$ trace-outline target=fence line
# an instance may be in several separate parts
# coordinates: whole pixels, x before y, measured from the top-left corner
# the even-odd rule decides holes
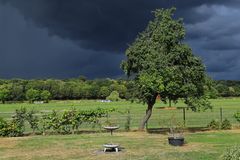
[[[176,109],[176,110],[154,109],[153,113],[147,125],[149,129],[150,128],[160,128],[169,127],[169,123],[172,116],[174,115],[177,121],[183,123],[185,127],[206,127],[209,122],[213,120],[217,120],[221,123],[224,119],[228,119],[233,125],[238,125],[238,123],[233,116],[237,111],[240,111],[240,107],[239,109],[235,107],[231,108],[232,107],[225,108],[221,107],[217,107],[212,110],[208,110],[204,112],[192,112],[192,111],[185,108]],[[101,119],[101,122],[104,123],[107,119],[112,122],[118,124],[123,129],[127,121],[127,114],[125,114],[117,112],[112,112],[114,113],[109,113],[109,115],[108,116]],[[144,115],[144,113],[134,113],[134,111],[130,111],[131,122],[130,126],[133,130],[134,129],[138,128],[140,122]],[[5,119],[10,119],[14,113],[15,112],[0,112],[0,117],[7,118]],[[41,116],[44,113],[48,113],[52,111],[44,110],[42,111],[38,111],[37,115]],[[88,129],[91,129],[90,125]],[[86,127],[88,126],[83,126]]]

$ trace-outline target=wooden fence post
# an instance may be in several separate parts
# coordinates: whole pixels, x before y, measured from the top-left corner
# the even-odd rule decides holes
[[[184,128],[186,124],[186,112],[184,107],[183,110],[183,118]]]
[[[223,111],[221,106],[220,111],[220,121],[222,124],[223,118]]]

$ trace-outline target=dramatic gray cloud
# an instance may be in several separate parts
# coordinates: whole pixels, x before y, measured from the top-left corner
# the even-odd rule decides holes
[[[0,55],[1,59],[0,68],[0,77],[10,78],[15,77],[33,78],[34,77],[55,77],[60,78],[84,75],[91,78],[102,77],[116,77],[122,75],[119,65],[124,57],[124,51],[127,47],[127,44],[131,43],[139,32],[143,30],[151,18],[151,11],[157,8],[164,8],[173,6],[177,7],[176,17],[183,17],[187,31],[186,41],[190,44],[196,54],[202,57],[207,67],[208,73],[217,79],[239,79],[240,59],[240,47],[239,43],[240,39],[239,23],[240,13],[239,9],[240,7],[238,0],[201,0],[168,0],[133,0],[129,1],[125,0],[70,0],[66,1],[62,0],[0,0]]]
[[[118,55],[107,52],[97,52],[97,51],[80,48],[76,43],[69,39],[64,39],[56,35],[49,36],[48,28],[38,28],[30,21],[26,21],[22,15],[20,14],[18,10],[8,5],[6,6],[0,6],[0,54],[1,58],[0,69],[0,77],[8,78],[17,77],[31,78],[52,77],[62,78],[69,77],[75,77],[81,75],[87,75],[90,77],[98,77],[115,76],[120,74],[119,67],[120,60],[125,57],[122,55]],[[108,61],[111,63],[106,63]]]
[[[193,48],[195,52],[199,54],[203,58],[209,72],[214,78],[219,79],[239,79],[240,77],[240,29],[240,21],[237,20],[240,19],[240,12],[239,8],[230,7],[222,5],[201,5],[194,10],[199,14],[202,15],[211,13],[211,17],[204,21],[186,25],[187,30],[187,34],[190,35],[187,41]]]

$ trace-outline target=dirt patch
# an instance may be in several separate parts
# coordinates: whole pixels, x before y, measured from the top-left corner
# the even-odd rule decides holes
[[[8,138],[0,138],[0,148],[14,148],[18,142],[19,140],[28,139],[30,138],[26,137],[10,137]]]
[[[201,133],[222,133],[220,132],[224,133],[222,132],[229,133],[240,133],[240,129],[234,129],[230,130],[212,130],[200,131],[192,133],[188,133],[190,134]]]
[[[235,130],[230,130],[224,132],[235,133],[240,133],[240,129],[233,129]]]
[[[129,138],[143,138],[147,136],[149,136],[149,134],[145,132],[126,132],[128,133],[124,132],[122,133],[121,132],[114,134],[117,136],[123,136]]]
[[[31,150],[29,150],[13,149],[6,151],[4,156],[1,156],[1,158],[9,158],[18,157],[18,159],[30,160],[33,159],[38,156],[41,157],[55,157],[58,159],[67,159],[67,158],[72,156],[79,155],[86,156],[88,152],[85,151],[87,150],[75,149],[69,149],[69,150],[61,148],[47,148],[38,150],[37,149]]]
[[[3,138],[1,138],[0,141],[0,148],[14,148],[16,146],[17,142],[15,141]]]
[[[184,152],[198,151],[201,150],[208,150],[212,147],[214,147],[210,145],[205,143],[206,144],[202,143],[198,143],[194,142],[195,143],[188,143],[183,145],[185,146],[179,147],[174,147],[177,151]]]

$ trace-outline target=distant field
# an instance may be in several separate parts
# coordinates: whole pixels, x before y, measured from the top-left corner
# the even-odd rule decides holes
[[[26,107],[28,109],[34,109],[40,111],[47,111],[56,110],[60,111],[69,109],[74,108],[82,110],[93,109],[98,107],[105,108],[115,108],[122,113],[112,113],[110,116],[111,121],[117,123],[123,128],[126,121],[126,114],[123,113],[130,108],[131,116],[131,121],[132,119],[131,128],[136,129],[141,119],[145,113],[146,105],[141,104],[137,103],[133,103],[126,101],[105,103],[94,100],[69,100],[67,101],[52,101],[47,104],[30,104],[26,103],[8,104],[0,104],[0,117],[10,118],[15,109],[22,107]],[[220,108],[223,107],[223,118],[227,118],[234,124],[238,124],[233,117],[233,114],[238,111],[240,111],[240,98],[230,98],[228,99],[219,99],[211,100],[213,106],[214,106],[213,110],[208,110],[204,112],[193,112],[190,110],[186,110],[186,126],[191,127],[203,127],[207,125],[212,119],[216,119],[220,120]],[[154,109],[153,114],[148,124],[148,127],[168,127],[169,119],[174,115],[178,121],[183,121],[183,113],[182,109],[176,110],[161,110],[157,108],[160,107],[167,106],[161,102],[156,102]],[[184,107],[185,105],[180,101],[175,107]]]
[[[221,155],[225,152],[227,148],[235,144],[240,144],[240,130],[233,130],[231,131],[206,132],[198,133],[186,133],[185,136],[187,144],[182,147],[173,147],[167,144],[167,135],[157,134],[150,134],[143,132],[120,132],[116,133],[115,132],[111,140],[108,133],[83,134],[77,135],[62,135],[40,136],[33,136],[13,138],[0,138],[0,160],[66,160],[111,160],[115,159],[120,160],[194,160],[219,160]],[[123,147],[122,151],[118,153],[102,153],[103,148],[102,145],[111,141],[118,144],[119,144]]]

